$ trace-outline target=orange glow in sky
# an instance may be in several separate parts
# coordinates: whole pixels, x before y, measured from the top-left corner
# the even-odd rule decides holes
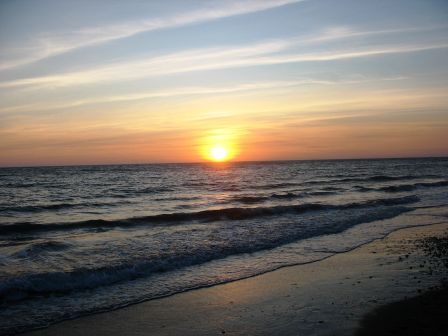
[[[200,150],[200,154],[203,160],[217,162],[224,162],[232,160],[236,157],[239,152],[239,144],[241,135],[238,130],[230,128],[223,128],[221,129],[215,129],[207,131],[200,140],[199,146]]]
[[[0,32],[0,57],[0,167],[7,166],[245,161],[438,156],[448,156],[448,73],[439,69],[448,69],[448,26],[446,22],[446,1],[396,0],[380,5],[352,0],[342,0],[337,8],[329,1],[263,0],[196,1],[190,0],[116,2],[105,11],[103,1],[91,1],[74,6],[72,2],[41,0],[37,14],[31,2],[0,1]],[[58,17],[52,14],[56,2]]]

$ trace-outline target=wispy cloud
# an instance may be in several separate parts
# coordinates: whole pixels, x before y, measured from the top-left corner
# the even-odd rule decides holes
[[[350,76],[346,78],[335,80],[329,80],[313,78],[306,78],[290,81],[267,81],[244,83],[238,85],[207,87],[182,87],[163,90],[117,95],[104,96],[95,98],[67,101],[60,103],[32,103],[23,105],[8,107],[0,109],[0,114],[34,111],[32,112],[56,110],[96,104],[114,103],[159,98],[168,98],[178,96],[208,95],[266,90],[279,89],[308,85],[334,85],[362,83],[376,81],[394,81],[406,79],[406,77],[367,78],[359,76]]]
[[[48,85],[53,86],[65,86],[106,81],[117,81],[141,78],[149,76],[162,75],[180,71],[183,67],[187,72],[190,67],[201,64],[220,63],[229,60],[267,54],[279,51],[285,49],[290,42],[286,41],[276,41],[272,42],[257,44],[247,47],[219,48],[205,48],[175,53],[147,59],[130,60],[130,61],[116,63],[87,70],[62,74],[21,79],[0,83],[0,87],[33,86],[33,85],[42,86]]]
[[[306,39],[294,38],[266,42],[243,47],[239,46],[233,47],[208,48],[185,51],[147,59],[141,59],[115,63],[92,69],[54,75],[13,80],[0,83],[0,88],[28,87],[33,88],[49,88],[106,82],[116,82],[140,79],[150,77],[185,73],[199,71],[268,65],[305,62],[330,61],[366,57],[378,55],[416,52],[426,50],[448,48],[448,43],[441,41],[432,42],[426,41],[416,43],[380,45],[371,45],[362,47],[342,48],[337,48],[327,51],[301,52],[292,52],[288,50],[292,47],[307,43],[347,38],[356,36],[376,34],[378,32],[354,32],[350,30],[328,32]]]
[[[252,59],[252,64],[255,65],[290,63],[300,62],[321,61],[326,61],[346,59],[372,56],[384,54],[406,53],[427,50],[448,48],[448,43],[427,44],[417,44],[390,46],[380,46],[363,48],[348,50],[342,50],[327,52],[303,54],[293,54],[270,57],[261,57]]]
[[[191,11],[186,13],[116,24],[104,26],[86,28],[75,31],[66,31],[57,33],[53,33],[37,37],[33,43],[29,45],[21,45],[20,48],[26,56],[19,58],[7,60],[0,63],[0,70],[10,69],[36,62],[40,60],[69,52],[78,49],[96,45],[119,39],[130,37],[140,33],[201,23],[233,16],[241,15],[256,12],[305,1],[306,0],[246,0],[244,1],[220,2],[225,4],[225,5]]]

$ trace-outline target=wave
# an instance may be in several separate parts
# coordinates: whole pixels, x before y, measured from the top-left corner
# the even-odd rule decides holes
[[[36,183],[32,182],[7,182],[9,183],[4,183],[3,182],[2,187],[11,188],[28,188],[36,186]]]
[[[302,183],[296,182],[283,182],[273,183],[254,185],[247,185],[233,184],[227,185],[229,184],[223,185],[222,183],[198,182],[187,182],[182,185],[185,187],[191,187],[209,190],[233,191],[237,192],[245,190],[260,190],[277,189],[281,189],[293,187],[297,187],[302,185]]]
[[[401,185],[393,186],[395,185],[383,187],[376,189],[379,191],[390,192],[394,193],[395,192],[401,192],[412,191],[418,188],[417,184],[412,184],[414,185],[407,184],[409,185]]]
[[[393,186],[389,186],[381,188],[382,191],[391,192],[411,191],[420,188],[435,187],[439,187],[448,186],[448,181],[441,181],[437,182],[426,182],[404,185]]]
[[[212,191],[214,190],[231,191],[237,191],[235,192],[241,191],[242,187],[241,185],[233,184],[225,184],[217,182],[203,182],[189,181],[191,182],[186,182],[182,184],[183,187],[187,187],[187,188],[191,187],[196,188]]]
[[[387,182],[408,180],[425,179],[441,178],[444,176],[434,175],[403,175],[399,176],[383,175],[373,175],[375,176],[361,177],[356,177],[336,178],[320,180],[312,180],[304,182],[303,184],[308,185],[315,185],[331,183],[348,182]]]
[[[45,253],[50,252],[56,252],[65,250],[71,247],[71,245],[67,243],[63,242],[53,241],[46,241],[42,242],[34,243],[31,245],[26,247],[18,252],[14,253],[13,257],[24,258],[32,258],[38,256],[40,256]]]
[[[395,217],[412,209],[401,206],[386,207],[391,204],[389,199],[379,207],[358,210],[335,208],[339,212],[334,216],[323,215],[319,226],[311,225],[305,227],[298,225],[293,221],[285,222],[276,228],[266,223],[265,229],[269,229],[263,239],[253,239],[249,245],[246,240],[226,240],[226,245],[219,242],[186,248],[173,249],[167,250],[155,256],[150,256],[146,259],[132,259],[120,264],[97,267],[77,269],[67,272],[35,273],[8,279],[0,284],[0,300],[6,302],[22,300],[29,297],[53,294],[62,294],[74,291],[91,289],[148,276],[155,273],[166,272],[181,268],[200,264],[238,254],[251,253],[276,247],[296,241],[323,235],[336,234],[356,225]],[[33,248],[37,249],[58,248],[65,248],[64,246],[44,244]]]
[[[118,206],[124,204],[128,204],[130,201],[121,201],[119,202],[97,202],[75,203],[59,203],[49,204],[33,205],[11,206],[0,206],[0,212],[11,212],[30,213],[46,211],[59,210],[77,208],[91,207],[114,206]]]
[[[427,178],[440,178],[440,176],[436,175],[403,175],[399,176],[379,175],[374,175],[376,176],[372,176],[364,178],[348,178],[340,180],[342,181],[364,181],[385,182],[394,181],[407,180],[411,180]]]
[[[238,202],[246,204],[250,204],[263,202],[269,200],[270,198],[270,196],[239,196],[232,198],[232,200]]]
[[[168,192],[173,192],[174,190],[174,189],[166,187],[149,187],[145,188],[137,190],[127,190],[128,193],[143,194],[152,194]]]
[[[389,206],[394,205],[403,205],[417,202],[420,200],[416,195],[402,197],[378,199],[339,205],[316,203],[307,203],[296,205],[282,205],[267,207],[245,207],[225,208],[213,210],[206,210],[195,212],[184,212],[161,214],[150,216],[138,217],[134,217],[118,220],[106,220],[100,219],[75,222],[44,224],[39,224],[27,222],[13,224],[9,224],[0,226],[0,234],[11,234],[30,233],[40,231],[73,230],[82,229],[110,229],[116,227],[124,227],[150,225],[162,225],[175,224],[193,221],[210,222],[224,220],[244,220],[259,217],[271,216],[287,214],[297,214],[312,211],[336,209],[344,209],[374,207],[381,205]]]
[[[413,191],[419,188],[423,188],[438,187],[448,186],[448,181],[439,181],[437,182],[423,182],[411,184],[394,185],[377,188],[361,186],[355,186],[356,190],[360,192],[365,192],[376,191],[392,193],[400,192]]]
[[[285,193],[274,193],[270,195],[248,195],[236,196],[230,199],[233,201],[239,202],[245,204],[252,204],[265,202],[271,200],[291,200],[301,198],[308,196],[318,196],[333,195],[338,193],[334,190],[337,188],[332,188],[334,189],[311,191],[306,191],[298,193],[291,192]]]
[[[337,192],[333,191],[329,191],[323,190],[321,191],[316,191],[310,192],[306,192],[306,195],[315,196],[333,195],[337,194]]]
[[[323,187],[322,190],[329,191],[341,191],[345,190],[344,188],[329,186],[325,187]]]
[[[289,182],[284,182],[280,183],[275,183],[260,185],[251,186],[251,189],[259,189],[263,190],[268,189],[279,189],[291,187],[296,187],[301,185],[301,183]]]
[[[275,193],[270,195],[246,195],[233,197],[231,200],[234,201],[246,204],[251,204],[258,203],[266,201],[273,199],[292,199],[299,198],[303,196],[303,194],[298,194],[290,192],[283,194],[279,194]]]
[[[169,197],[164,197],[154,198],[154,201],[188,201],[199,200],[202,198],[198,196],[167,196]]]

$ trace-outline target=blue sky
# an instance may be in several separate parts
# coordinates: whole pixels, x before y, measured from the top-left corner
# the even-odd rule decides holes
[[[447,107],[448,39],[448,3],[444,1],[419,0],[359,1],[339,0],[179,1],[18,1],[0,2],[0,152],[0,164],[5,165],[196,161],[204,159],[204,148],[215,142],[225,142],[234,147],[236,159],[293,159],[386,156],[446,155],[448,115]]]

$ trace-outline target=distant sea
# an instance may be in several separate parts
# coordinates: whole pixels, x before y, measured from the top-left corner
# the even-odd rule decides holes
[[[428,224],[428,219],[415,213],[417,208],[432,211],[446,207],[448,203],[448,158],[412,159],[308,161],[196,164],[124,165],[22,168],[0,168],[0,334],[18,332],[82,315],[109,310],[135,303],[188,290],[252,276],[285,266],[312,262],[349,250],[404,227]]]

